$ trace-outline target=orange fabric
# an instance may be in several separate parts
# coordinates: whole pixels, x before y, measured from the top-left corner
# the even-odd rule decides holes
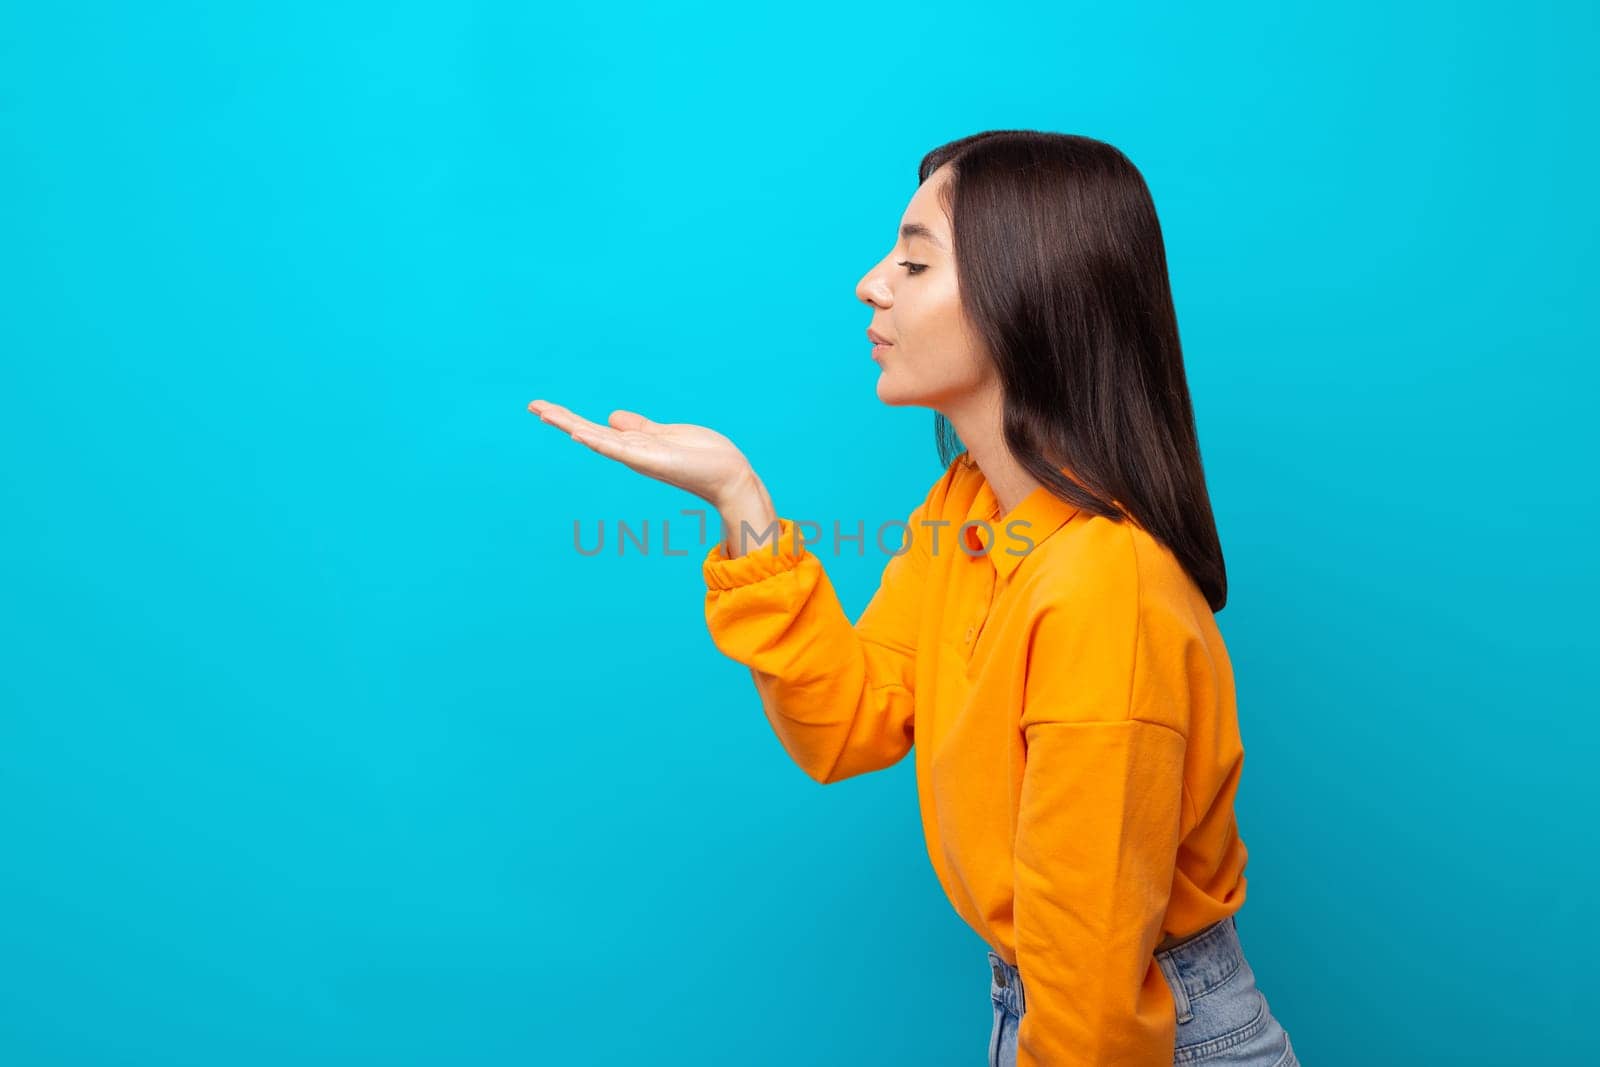
[[[750,669],[768,721],[791,758],[816,781],[829,783],[890,766],[914,749],[922,824],[933,869],[959,916],[1022,975],[1027,1000],[1018,1035],[1018,1067],[1171,1064],[1175,1040],[1175,1005],[1153,952],[1165,934],[1186,936],[1238,911],[1245,900],[1247,855],[1232,810],[1243,762],[1230,661],[1207,601],[1169,551],[1136,524],[1083,513],[1041,487],[1002,518],[992,488],[964,452],[908,516],[905,551],[887,562],[876,593],[852,625],[821,563],[788,518],[780,517],[778,537],[729,560],[718,542],[703,559],[706,619],[716,647]]]

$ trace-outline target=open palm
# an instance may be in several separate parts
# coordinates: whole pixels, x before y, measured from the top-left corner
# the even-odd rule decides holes
[[[566,432],[574,440],[642,474],[683,489],[716,506],[742,487],[750,469],[746,458],[728,437],[706,427],[687,423],[657,423],[635,412],[618,409],[610,414],[607,425],[597,424],[558,404],[536,398],[527,407],[544,422]]]

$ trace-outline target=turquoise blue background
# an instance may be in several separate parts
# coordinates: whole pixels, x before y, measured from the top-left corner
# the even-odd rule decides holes
[[[751,456],[784,513],[826,522],[901,518],[939,474],[929,412],[879,404],[854,283],[889,248],[923,151],[979,129],[1030,126],[1109,139],[1144,171],[1161,213],[1211,493],[1232,579],[1224,612],[1248,753],[1238,812],[1252,859],[1240,931],[1263,989],[1308,1064],[1559,1062],[1592,1051],[1595,691],[1596,90],[1594,5],[1004,5],[575,7],[446,4],[7,4],[0,19],[0,1063],[22,1065],[979,1063],[991,1023],[985,948],[943,899],[919,837],[912,762],[822,789],[786,760],[742,667],[719,656],[705,629],[694,499],[577,446],[524,411],[543,396],[600,421],[616,406],[723,430]],[[573,522],[651,521],[651,554],[578,556]],[[885,557],[826,556],[845,608],[864,607]]]

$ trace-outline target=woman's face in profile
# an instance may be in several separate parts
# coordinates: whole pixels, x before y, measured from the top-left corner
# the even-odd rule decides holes
[[[936,169],[913,195],[903,215],[894,248],[857,283],[856,295],[875,310],[868,327],[891,343],[874,356],[880,367],[876,394],[885,404],[926,406],[950,415],[986,387],[993,371],[972,336],[961,306],[951,228],[938,196],[949,177],[949,165]]]

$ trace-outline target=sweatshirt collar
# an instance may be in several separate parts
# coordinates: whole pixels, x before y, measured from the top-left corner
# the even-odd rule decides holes
[[[989,527],[971,526],[959,531],[967,546],[964,554],[988,559],[1000,577],[1009,578],[1023,559],[1070,520],[1080,509],[1056,496],[1045,486],[1038,486],[1003,517],[993,489],[974,463],[964,453],[963,462],[980,481],[977,493],[962,522],[986,522]],[[1061,473],[1074,480],[1079,480],[1064,466]],[[993,548],[985,548],[992,541]]]

